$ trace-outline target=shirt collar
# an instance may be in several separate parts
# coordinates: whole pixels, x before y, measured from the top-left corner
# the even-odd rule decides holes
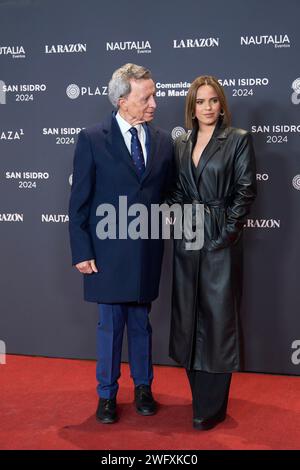
[[[123,135],[127,133],[132,127],[135,127],[137,129],[138,135],[140,135],[142,127],[141,123],[134,126],[133,126],[126,121],[120,114],[121,113],[117,112],[116,117],[116,119],[119,125],[121,131]]]

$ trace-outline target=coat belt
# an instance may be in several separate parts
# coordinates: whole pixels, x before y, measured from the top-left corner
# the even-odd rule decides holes
[[[226,209],[230,203],[231,199],[231,196],[226,196],[226,197],[218,199],[204,201],[199,199],[187,200],[183,203],[196,205],[197,204],[204,204],[204,210],[210,214],[211,218],[211,239],[214,240],[218,238],[222,232],[222,227],[219,222],[219,216],[218,212],[213,209]]]
[[[186,200],[185,199],[184,204],[202,204],[209,209],[210,208],[224,208],[228,207],[229,204],[231,199],[231,196],[226,196],[226,197],[218,199],[204,201],[200,199]]]

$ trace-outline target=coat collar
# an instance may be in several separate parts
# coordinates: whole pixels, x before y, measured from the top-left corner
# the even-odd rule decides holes
[[[203,152],[199,162],[197,183],[195,180],[192,167],[193,164],[192,159],[192,152],[197,138],[198,126],[196,126],[190,131],[186,135],[182,142],[185,146],[182,158],[182,163],[183,171],[188,180],[189,186],[193,192],[192,196],[196,199],[200,198],[197,185],[202,173],[208,162],[221,147],[226,140],[230,132],[230,127],[224,126],[221,119],[217,124],[210,140]]]
[[[220,119],[217,124],[213,133],[212,138],[215,138],[221,140],[226,139],[231,131],[231,127],[226,127]],[[198,126],[196,124],[191,131],[190,129],[185,135],[182,140],[182,143],[186,143],[188,142],[191,137],[193,143],[197,135],[198,130]]]

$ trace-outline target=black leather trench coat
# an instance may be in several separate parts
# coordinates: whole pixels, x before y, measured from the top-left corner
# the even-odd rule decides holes
[[[225,127],[220,123],[216,126],[213,136],[201,156],[197,169],[198,177],[193,174],[192,152],[198,129],[179,137],[175,143],[175,154],[177,171],[176,182],[168,203],[204,204],[204,246],[198,251],[187,251],[184,239],[174,241],[174,262],[171,328],[170,337],[170,356],[187,369],[192,368],[209,372],[231,372],[242,368],[241,328],[239,314],[242,289],[242,230],[251,205],[256,195],[256,174],[255,159],[251,134],[244,130],[230,127]]]

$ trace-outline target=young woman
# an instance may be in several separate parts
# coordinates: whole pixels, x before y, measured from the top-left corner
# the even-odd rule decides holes
[[[211,76],[200,76],[191,84],[186,102],[186,127],[192,130],[176,139],[175,152],[177,170],[175,187],[168,200],[169,204],[204,204],[204,244],[201,250],[188,251],[184,240],[174,240],[174,269],[171,330],[170,339],[170,356],[186,369],[191,388],[193,400],[193,426],[197,429],[204,430],[209,429],[225,419],[231,378],[231,372],[241,369],[241,333],[239,313],[242,288],[242,230],[251,205],[256,195],[256,175],[255,160],[251,134],[244,130],[230,127],[230,117],[225,94],[217,79]]]

